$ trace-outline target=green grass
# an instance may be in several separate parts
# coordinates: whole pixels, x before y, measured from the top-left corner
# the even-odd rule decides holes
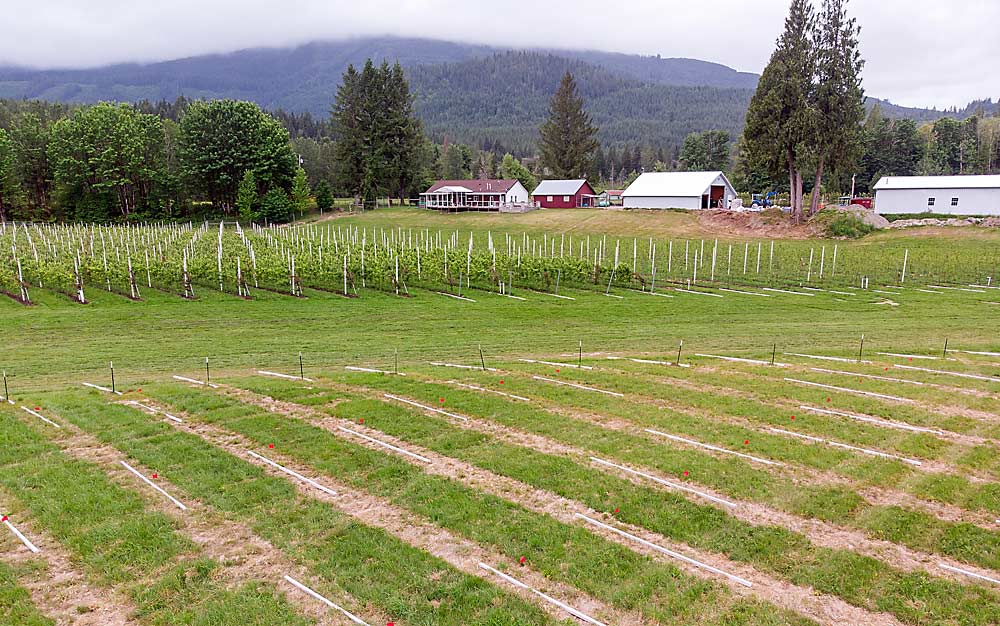
[[[144,502],[137,494],[117,486],[95,465],[69,458],[54,445],[16,419],[7,408],[0,411],[0,428],[7,441],[0,456],[0,486],[25,506],[43,528],[73,553],[96,580],[105,585],[125,582],[168,563],[174,558],[193,549],[193,545],[179,534],[174,523],[164,515],[146,511]]]
[[[556,457],[497,441],[485,435],[453,426],[445,420],[416,414],[410,409],[371,400],[340,402],[328,412],[351,421],[363,418],[367,426],[483,468],[581,502],[594,509],[609,512],[620,507],[619,519],[660,533],[695,547],[721,553],[798,584],[841,597],[849,602],[865,608],[892,612],[907,623],[923,623],[922,611],[913,611],[914,601],[938,618],[959,617],[974,609],[989,612],[997,597],[977,591],[920,573],[903,573],[873,559],[842,550],[832,550],[812,546],[804,536],[778,527],[756,527],[740,522],[715,507],[696,505],[676,495],[636,485],[564,457]],[[463,411],[484,398],[444,387],[432,387],[429,395],[445,395],[449,409]],[[263,386],[272,397],[293,399],[310,395],[296,383],[266,381]],[[393,385],[395,392],[411,392],[419,383],[405,382]],[[366,375],[367,379],[399,383],[401,379]]]
[[[337,377],[363,383],[374,388],[403,393],[426,404],[434,404],[442,395],[447,397],[447,406],[461,413],[478,416],[588,450],[602,457],[633,465],[643,465],[679,478],[687,470],[694,480],[733,497],[766,504],[783,511],[858,528],[877,538],[897,541],[917,550],[947,555],[960,560],[990,568],[1000,568],[1000,534],[970,524],[946,522],[926,513],[868,504],[851,488],[800,485],[741,459],[714,455],[704,451],[658,442],[655,438],[606,429],[594,424],[540,410],[524,404],[513,404],[496,397],[408,379],[360,374],[344,374]],[[607,400],[597,394],[530,380],[519,380],[511,388],[512,393],[522,392],[568,403],[606,410],[621,400]],[[891,525],[891,532],[883,528],[883,521],[897,515],[906,519],[906,526]],[[470,373],[480,384],[496,375]]]
[[[317,591],[336,597],[346,591],[362,605],[389,619],[396,618],[412,624],[524,626],[553,623],[538,608],[491,584],[467,574],[381,530],[357,522],[328,505],[300,496],[290,482],[269,476],[258,467],[217,448],[194,435],[179,432],[133,408],[107,404],[95,396],[62,393],[43,396],[57,414],[142,462],[157,466],[185,498],[197,499],[257,533],[320,579]],[[218,413],[246,422],[244,411],[220,408]],[[214,611],[239,618],[240,613],[206,608],[199,616]],[[174,579],[168,576],[164,594],[175,588]],[[194,394],[186,402],[213,401]]]
[[[759,601],[733,597],[721,585],[681,573],[674,565],[655,561],[601,538],[580,527],[563,524],[546,515],[530,511],[514,503],[478,491],[452,480],[426,474],[400,459],[346,441],[310,424],[277,416],[203,390],[190,390],[171,385],[144,390],[196,420],[211,423],[250,438],[260,446],[273,442],[280,453],[356,487],[380,496],[464,537],[503,553],[512,562],[525,555],[548,578],[570,584],[621,609],[641,611],[651,619],[673,623],[776,624],[805,624],[809,621]]]
[[[29,592],[18,584],[18,570],[0,562],[0,623],[10,626],[54,626],[54,621],[42,615],[33,604]]]

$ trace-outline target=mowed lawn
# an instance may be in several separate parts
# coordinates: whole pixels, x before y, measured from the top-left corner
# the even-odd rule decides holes
[[[92,304],[80,306],[59,295],[35,289],[36,305],[27,308],[5,297],[0,302],[3,336],[0,364],[7,372],[14,390],[76,383],[93,377],[108,382],[108,363],[114,360],[119,383],[126,385],[157,374],[202,372],[206,356],[215,370],[244,371],[249,368],[298,369],[298,355],[301,351],[306,368],[352,363],[393,364],[396,350],[401,364],[447,359],[479,363],[479,345],[487,358],[545,353],[576,353],[582,340],[584,352],[673,354],[682,339],[687,351],[769,354],[774,344],[786,351],[820,350],[853,355],[864,333],[869,349],[937,351],[947,338],[955,348],[996,349],[1000,344],[996,329],[1000,295],[953,291],[934,295],[908,289],[901,296],[861,295],[845,298],[824,292],[812,297],[776,293],[766,298],[727,293],[721,298],[675,292],[673,298],[655,297],[635,291],[618,291],[622,298],[611,298],[598,291],[562,290],[577,300],[565,300],[535,292],[520,292],[523,301],[474,290],[467,294],[476,302],[460,301],[421,289],[407,299],[368,289],[352,300],[308,289],[303,299],[259,291],[251,302],[201,287],[196,301],[146,289],[142,303],[91,288]]]

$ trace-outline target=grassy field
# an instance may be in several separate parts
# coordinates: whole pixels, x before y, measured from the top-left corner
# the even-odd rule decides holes
[[[250,300],[200,282],[193,301],[161,289],[143,289],[141,301],[88,284],[86,305],[48,288],[32,286],[32,306],[0,298],[1,361],[11,401],[0,404],[0,512],[12,526],[0,526],[0,624],[119,624],[212,626],[232,624],[507,625],[579,623],[583,614],[600,624],[766,624],[988,625],[1000,623],[1000,334],[1000,290],[966,285],[874,284],[867,289],[830,285],[700,284],[690,291],[679,281],[650,294],[620,283],[608,290],[573,284],[554,293],[516,288],[512,299],[475,283],[457,300],[428,285],[410,286],[408,298],[370,285],[349,298],[306,285],[301,298],[260,288]],[[338,228],[455,230],[483,239],[572,233],[576,236],[714,241],[717,233],[686,213],[578,212],[446,216],[396,209],[333,219]],[[951,230],[884,233],[852,243],[780,240],[799,251],[839,244],[844,255],[871,245],[883,259],[907,249],[912,259],[958,264],[981,249],[996,254],[996,232]],[[119,395],[86,388],[83,381],[111,387],[111,360]],[[173,374],[203,381],[208,357],[212,386],[181,382]],[[41,549],[32,554],[12,528]],[[337,606],[303,592],[290,578]]]

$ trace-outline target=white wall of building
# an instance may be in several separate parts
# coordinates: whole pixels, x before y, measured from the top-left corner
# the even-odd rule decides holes
[[[512,203],[527,203],[529,200],[529,195],[525,187],[520,182],[516,182],[506,194],[507,202]]]
[[[669,209],[687,209],[696,210],[701,208],[702,196],[690,197],[666,196],[649,196],[643,197],[635,196],[623,197],[623,207],[628,208]]]
[[[923,189],[882,189],[876,191],[874,206],[876,212],[880,214],[913,214],[926,213],[973,216],[990,215],[1000,215],[1000,188],[970,188],[936,189],[927,188]],[[929,205],[929,198],[934,198],[933,206]],[[956,197],[958,201],[957,206],[951,204]]]

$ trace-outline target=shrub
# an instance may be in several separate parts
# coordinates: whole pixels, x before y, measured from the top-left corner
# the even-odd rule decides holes
[[[853,213],[837,211],[836,214],[828,218],[825,225],[826,234],[831,237],[842,238],[855,239],[863,237],[873,232],[875,228]]]
[[[293,207],[292,202],[286,192],[279,188],[272,188],[261,198],[259,216],[261,220],[266,220],[272,223],[280,223],[289,221],[292,216]]]

